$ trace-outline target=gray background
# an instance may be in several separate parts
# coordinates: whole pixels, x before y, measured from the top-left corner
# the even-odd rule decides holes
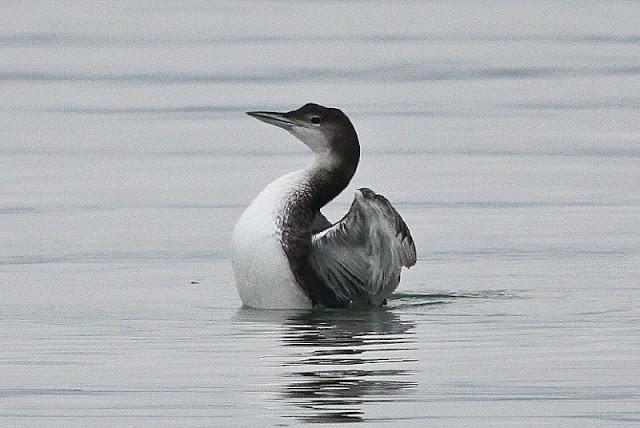
[[[525,2],[380,2],[372,1],[146,2],[2,1],[0,13],[0,426],[254,426],[356,421],[404,426],[605,426],[640,423],[640,295],[640,122],[640,3],[627,1]],[[387,309],[361,312],[261,312],[240,309],[228,258],[229,235],[242,210],[268,182],[310,161],[305,147],[287,134],[245,116],[243,111],[260,109],[290,110],[310,101],[344,109],[362,138],[362,163],[349,189],[326,210],[335,221],[347,210],[355,188],[366,186],[386,195],[404,216],[417,242],[419,263],[406,273]]]

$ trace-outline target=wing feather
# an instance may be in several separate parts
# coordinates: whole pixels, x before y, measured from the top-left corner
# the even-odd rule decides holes
[[[416,253],[414,241],[406,224],[387,199],[369,189],[359,189],[349,211],[340,222],[313,235],[310,258],[311,266],[338,298],[354,302],[365,301],[370,304],[381,305],[384,301],[399,285],[401,267],[412,267],[416,262]]]

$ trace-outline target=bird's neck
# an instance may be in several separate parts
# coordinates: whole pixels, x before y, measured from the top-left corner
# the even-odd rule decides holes
[[[342,192],[347,187],[357,168],[359,160],[359,151],[348,154],[331,151],[316,153],[313,163],[307,168],[307,172],[309,183],[309,190],[308,194],[310,206],[315,213]]]

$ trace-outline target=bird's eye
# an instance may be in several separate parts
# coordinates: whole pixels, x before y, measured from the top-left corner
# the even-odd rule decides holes
[[[312,116],[310,119],[311,123],[315,124],[319,124],[321,120],[319,116]]]

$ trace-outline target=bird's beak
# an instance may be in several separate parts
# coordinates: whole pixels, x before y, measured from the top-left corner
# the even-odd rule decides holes
[[[248,115],[266,123],[277,126],[286,130],[290,130],[296,123],[288,117],[288,113],[273,112],[259,111],[254,111],[250,112],[247,112]]]

